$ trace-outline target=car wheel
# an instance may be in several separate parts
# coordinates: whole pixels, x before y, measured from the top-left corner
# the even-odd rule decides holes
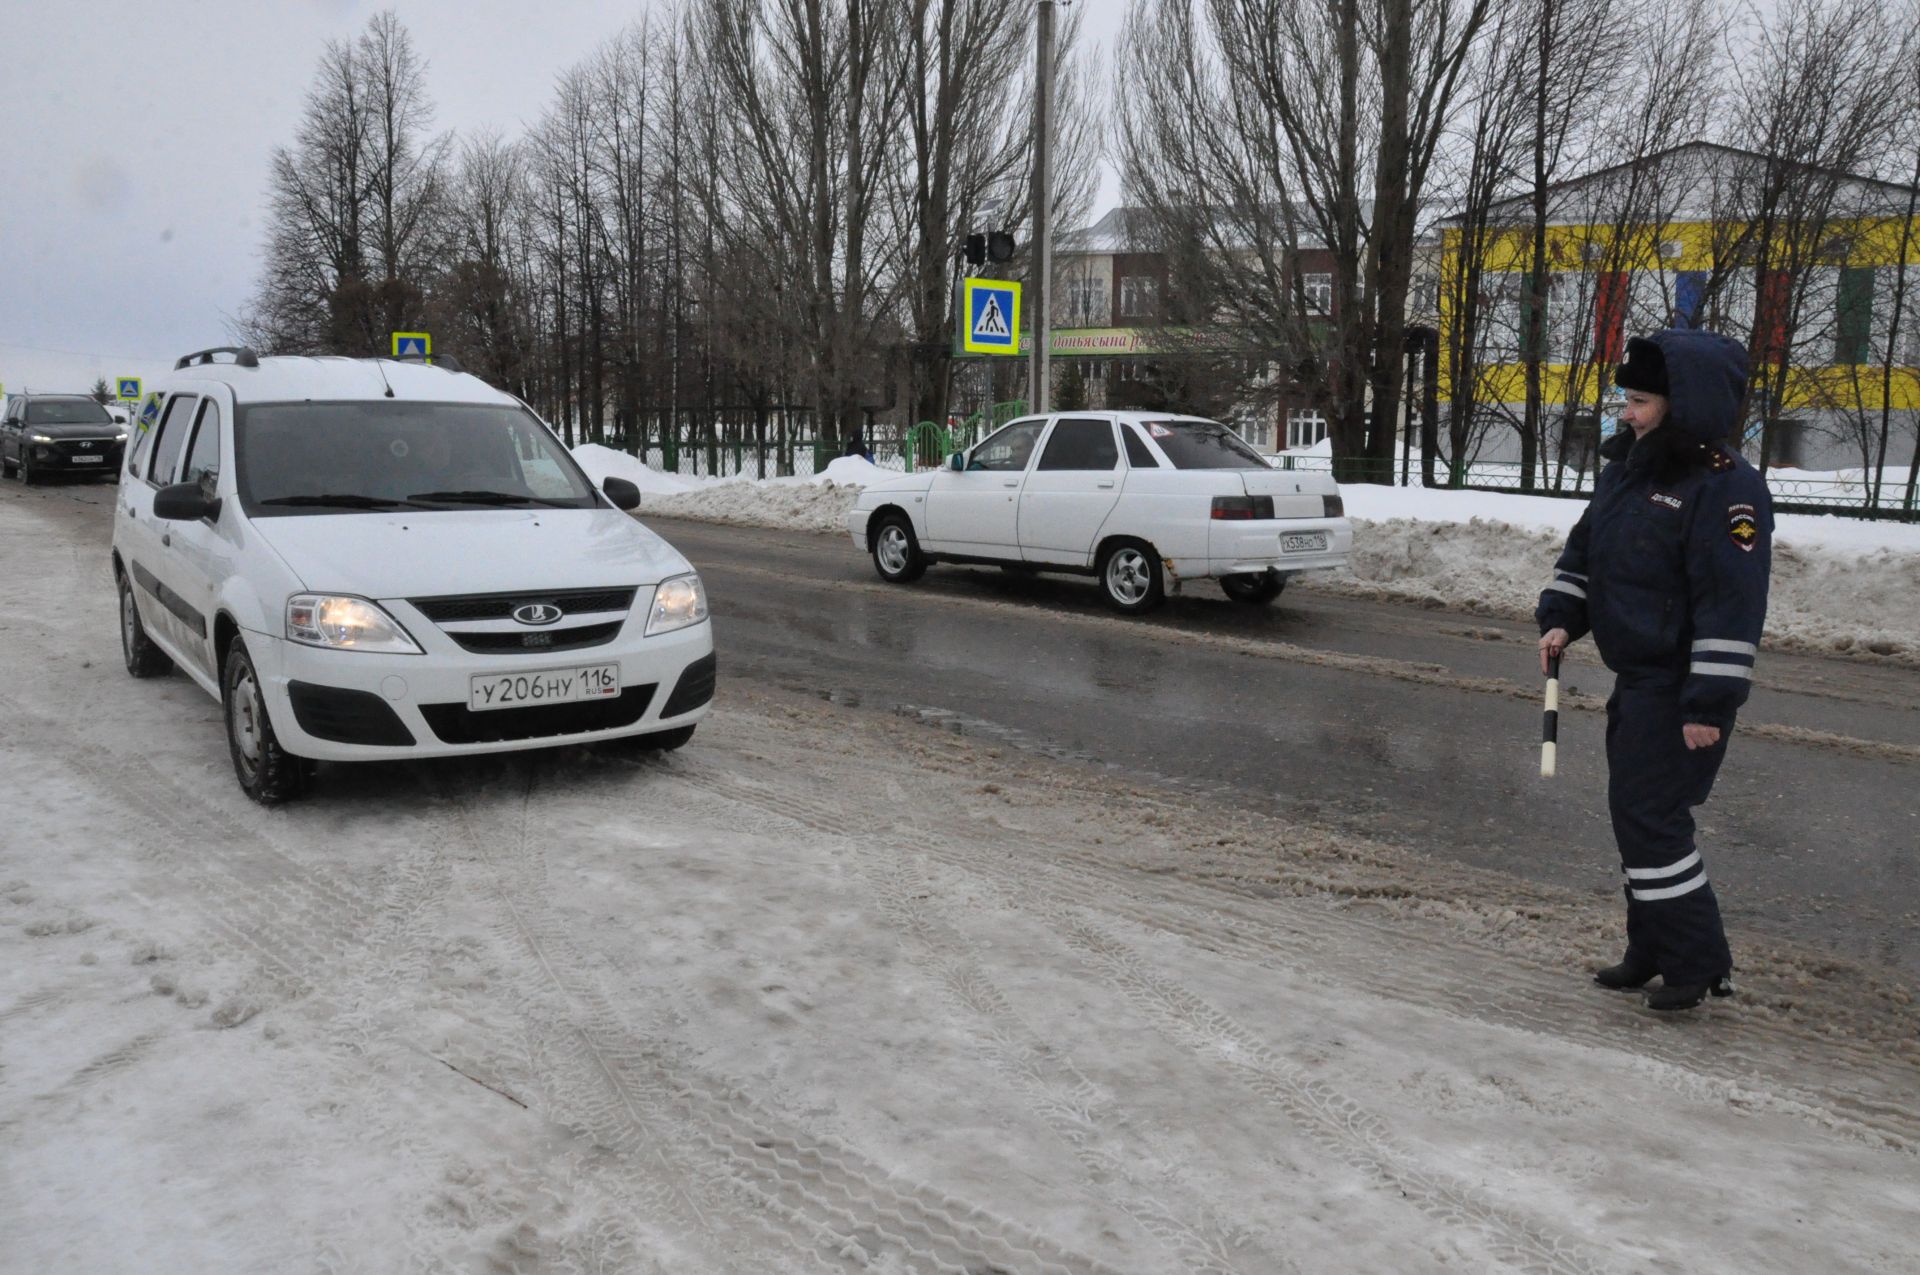
[[[286,752],[277,740],[265,705],[259,679],[243,641],[237,636],[230,645],[222,682],[223,702],[230,753],[238,782],[248,797],[263,805],[276,805],[300,795],[310,776],[311,762]]]
[[[136,678],[151,678],[169,672],[173,667],[171,659],[153,643],[146,633],[138,611],[131,582],[123,572],[118,577],[121,640],[125,665],[130,675]]]
[[[1164,599],[1164,581],[1161,561],[1151,546],[1134,539],[1113,542],[1104,552],[1097,568],[1103,599],[1114,609],[1125,614],[1143,613],[1159,605]]]
[[[892,514],[883,519],[871,537],[871,554],[877,572],[883,580],[893,583],[907,583],[919,579],[927,569],[927,560],[920,550],[910,522],[904,515]]]
[[[39,476],[33,465],[30,452],[23,448],[19,464],[19,477],[24,484],[33,485],[37,483]]]
[[[1228,598],[1236,602],[1255,606],[1268,604],[1278,597],[1284,589],[1285,579],[1276,572],[1268,571],[1256,573],[1232,574],[1219,577],[1220,586]]]
[[[7,477],[13,477],[18,469],[15,461],[0,456],[0,475]]]

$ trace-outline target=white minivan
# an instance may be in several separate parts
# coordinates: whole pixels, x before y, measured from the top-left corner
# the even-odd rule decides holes
[[[1275,470],[1226,425],[1196,417],[1150,412],[1075,411],[1015,420],[938,469],[866,486],[848,516],[848,530],[885,581],[911,582],[933,562],[983,563],[1095,575],[1106,602],[1125,614],[1149,610],[1183,580],[1214,578],[1229,598],[1258,606],[1273,601],[1293,574],[1344,566],[1354,537],[1336,484],[1330,474]]]
[[[688,741],[714,694],[715,656],[703,582],[681,554],[627,514],[640,500],[634,485],[611,477],[597,490],[553,433],[524,403],[444,364],[333,357],[261,357],[246,349],[220,349],[182,357],[127,453],[114,520],[112,556],[126,669],[137,678],[179,669],[223,704],[230,755],[242,789],[267,805],[298,794],[316,762],[419,758],[612,740],[672,749]]]

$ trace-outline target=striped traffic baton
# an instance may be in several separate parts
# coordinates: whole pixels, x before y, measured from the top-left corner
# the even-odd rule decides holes
[[[1541,752],[1540,773],[1544,779],[1555,776],[1556,760],[1560,655],[1556,653],[1549,656],[1545,696]]]

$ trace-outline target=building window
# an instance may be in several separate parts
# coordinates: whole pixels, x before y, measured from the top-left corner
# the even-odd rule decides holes
[[[1289,410],[1287,418],[1287,448],[1292,449],[1309,447],[1325,439],[1327,435],[1327,421],[1322,413],[1312,408],[1295,408]]]
[[[1332,275],[1328,273],[1309,273],[1302,276],[1302,285],[1307,311],[1314,314],[1331,314],[1333,291]]]
[[[1123,317],[1151,317],[1154,313],[1158,294],[1157,279],[1145,276],[1124,277],[1120,282],[1120,312]]]
[[[1237,431],[1248,444],[1264,452],[1272,450],[1273,434],[1272,423],[1263,417],[1247,416],[1239,420]]]
[[[1056,310],[1056,320],[1063,326],[1087,327],[1104,325],[1107,318],[1107,297],[1105,280],[1099,277],[1082,276],[1064,279],[1061,300]]]

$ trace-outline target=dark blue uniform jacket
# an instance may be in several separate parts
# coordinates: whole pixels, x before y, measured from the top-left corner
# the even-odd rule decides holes
[[[1721,442],[1734,434],[1746,378],[1746,351],[1729,338],[1701,330],[1665,330],[1652,336],[1665,358],[1669,386],[1667,419],[1639,441],[1624,428],[1601,447],[1609,462],[1598,478],[1594,497],[1569,538],[1535,613],[1541,632],[1564,627],[1572,641],[1591,631],[1604,663],[1626,684],[1677,688],[1684,721],[1729,728],[1748,694],[1766,609],[1773,524],[1769,495],[1757,470]]]

